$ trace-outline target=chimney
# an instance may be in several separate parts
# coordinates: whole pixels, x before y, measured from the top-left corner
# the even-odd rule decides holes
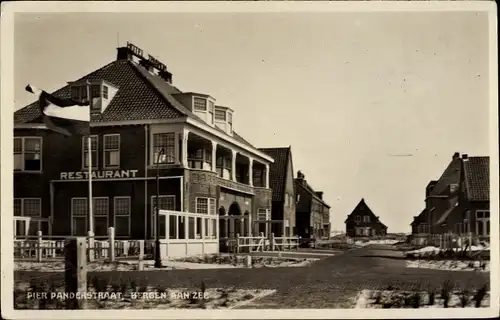
[[[468,154],[462,154],[462,159],[465,161],[469,160],[468,159]]]
[[[117,60],[130,60],[132,56],[132,54],[128,47],[120,47],[118,48],[117,49]]]
[[[319,192],[315,192],[318,197],[322,200],[323,200],[323,196],[322,198],[323,194],[323,192],[321,191],[317,191]]]
[[[297,173],[297,179],[301,180],[305,179],[305,177],[303,173],[299,170]]]
[[[459,152],[455,152],[452,158],[452,160],[455,160],[460,158],[460,153]]]

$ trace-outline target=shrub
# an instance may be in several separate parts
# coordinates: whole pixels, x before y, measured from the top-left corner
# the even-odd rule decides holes
[[[420,291],[417,291],[412,295],[411,300],[411,306],[414,308],[420,308],[421,296]]]

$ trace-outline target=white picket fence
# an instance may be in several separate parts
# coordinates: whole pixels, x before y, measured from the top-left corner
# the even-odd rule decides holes
[[[90,233],[86,238],[88,261],[101,260],[108,260],[113,261],[118,258],[123,258],[142,257],[153,252],[153,241],[137,240],[116,240],[114,234],[114,227],[109,227],[107,236],[95,236]],[[17,260],[35,260],[39,262],[52,259],[64,259],[64,247],[67,237],[59,236],[44,236],[40,230],[36,236],[30,236],[14,239],[14,258]]]
[[[245,252],[266,251],[279,251],[290,250],[299,248],[300,240],[300,236],[290,237],[275,237],[273,232],[269,237],[264,236],[264,233],[260,233],[260,236],[241,236],[237,233],[236,238],[228,239],[230,251],[237,253]]]

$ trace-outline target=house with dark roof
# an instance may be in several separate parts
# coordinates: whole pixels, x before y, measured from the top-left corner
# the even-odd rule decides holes
[[[352,237],[361,237],[382,236],[387,235],[387,226],[381,222],[379,216],[376,216],[366,203],[363,197],[354,209],[347,217],[345,221],[346,228],[346,232],[347,236]]]
[[[292,158],[291,147],[284,147],[280,148],[260,148],[259,150],[269,155],[275,160],[270,166],[270,187],[273,193],[272,198],[271,220],[267,222],[271,224],[270,230],[277,236],[294,236],[296,231],[295,225],[296,207],[295,200],[293,167]],[[269,224],[261,224],[261,232],[266,232],[266,226]]]
[[[318,239],[330,236],[331,225],[330,222],[330,207],[323,199],[323,191],[315,191],[307,181],[304,174],[299,170],[294,184],[295,188],[296,202],[296,228],[297,234],[303,238],[313,238]]]
[[[258,232],[254,223],[260,213],[265,212],[265,218],[269,220],[272,204],[272,191],[269,185],[269,167],[274,161],[271,156],[259,150],[238,134],[233,126],[234,110],[219,104],[210,94],[201,92],[183,92],[172,84],[172,75],[163,64],[151,56],[146,57],[140,48],[129,43],[124,47],[118,48],[115,60],[54,92],[55,97],[91,101],[91,148],[82,137],[67,137],[47,130],[41,118],[41,112],[36,102],[14,112],[14,206],[15,216],[23,223],[28,222],[30,235],[40,230],[46,235],[86,235],[92,216],[93,232],[97,235],[105,234],[108,226],[114,226],[117,238],[149,239],[155,236],[157,191],[159,209],[171,212],[168,219],[161,215],[160,236],[172,241],[227,238],[238,234],[245,235]],[[89,215],[89,194],[88,181],[92,174],[92,215]],[[88,168],[88,153],[91,153],[91,169]],[[90,83],[90,100],[87,91],[87,83]]]
[[[471,232],[473,235],[481,237],[488,237],[490,233],[489,188],[489,157],[470,157],[466,154],[460,155],[457,151],[453,156],[449,164],[437,182],[432,190],[426,198],[426,208],[428,211],[428,219],[430,227],[430,232],[438,234],[452,232],[450,233],[462,234]]]

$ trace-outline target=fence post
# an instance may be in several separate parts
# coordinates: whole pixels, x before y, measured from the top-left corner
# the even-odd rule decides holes
[[[70,238],[65,241],[64,254],[65,252],[65,292],[72,293],[79,293],[81,296],[87,292],[87,258],[86,237],[77,237],[75,238]],[[85,307],[86,299],[77,299],[75,297],[66,300],[66,309],[84,309]]]
[[[138,267],[139,271],[142,271],[144,268],[144,260],[143,262],[144,256],[144,240],[139,240],[139,262]]]
[[[472,256],[472,232],[469,232],[469,255]]]
[[[42,231],[37,231],[37,261],[40,262],[42,261],[43,248],[42,245],[43,245],[42,240]]]
[[[300,238],[299,234],[298,236],[297,234],[296,250],[299,250]]]
[[[88,231],[88,261],[90,262],[94,261],[95,257],[95,245],[94,234],[92,231]]]
[[[265,240],[264,233],[262,232],[260,232],[260,241],[258,241],[262,243],[261,248],[261,250],[262,252],[266,250],[264,249],[265,245]]]
[[[238,232],[236,235],[236,253],[239,254],[240,252],[240,235]]]
[[[275,251],[274,238],[274,233],[271,233],[270,236],[269,242],[270,240],[270,245],[271,251]]]
[[[109,248],[108,246],[109,253],[108,255],[111,262],[115,260],[115,238],[114,227],[109,227],[108,229],[109,243]]]

